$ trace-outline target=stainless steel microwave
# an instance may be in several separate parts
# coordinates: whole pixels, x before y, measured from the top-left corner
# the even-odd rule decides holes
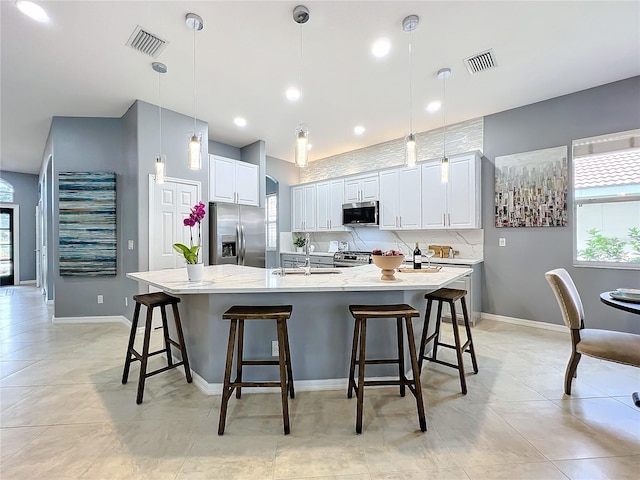
[[[378,201],[370,201],[366,202],[350,203],[343,204],[342,211],[343,225],[356,226],[377,226],[379,223],[379,214],[378,209],[379,205]]]

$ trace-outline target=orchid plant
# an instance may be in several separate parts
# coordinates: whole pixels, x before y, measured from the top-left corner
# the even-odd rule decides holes
[[[204,202],[199,202],[191,208],[191,212],[189,217],[185,218],[183,222],[184,226],[188,226],[190,229],[190,247],[180,243],[173,244],[173,249],[182,254],[188,264],[197,264],[198,260],[201,241],[201,222],[204,218],[206,213]],[[193,228],[197,225],[197,237],[197,244],[194,245],[193,232]]]

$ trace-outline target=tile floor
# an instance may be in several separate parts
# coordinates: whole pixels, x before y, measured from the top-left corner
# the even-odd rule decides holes
[[[292,435],[282,436],[279,394],[246,394],[241,401],[231,400],[225,436],[216,435],[220,396],[206,396],[174,370],[148,379],[143,405],[135,405],[137,369],[133,367],[128,385],[120,383],[128,330],[119,324],[51,325],[52,312],[34,287],[0,288],[0,479],[29,479],[147,479],[160,480],[221,479],[413,480],[424,479],[638,479],[640,468],[640,410],[631,403],[630,391],[640,390],[640,370],[582,357],[571,399],[562,394],[563,372],[571,346],[568,334],[484,321],[473,330],[480,368],[479,375],[468,375],[469,395],[461,396],[456,371],[438,366],[426,365],[422,375],[429,430],[423,435],[419,430],[412,395],[401,399],[394,388],[366,390],[364,434],[354,434],[355,400],[348,400],[344,391],[300,392],[291,404]]]

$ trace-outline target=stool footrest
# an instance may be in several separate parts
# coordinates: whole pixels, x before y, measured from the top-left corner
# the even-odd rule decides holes
[[[365,380],[363,383],[364,386],[394,386],[407,385],[407,381],[397,380]]]
[[[133,355],[134,355],[135,358],[129,360],[132,361],[141,361],[142,357],[142,355],[135,350],[130,348],[129,353]],[[149,357],[163,353],[167,352],[167,350],[166,349],[162,349],[148,354],[147,357]]]
[[[368,359],[370,360],[365,360],[365,364],[367,365],[374,364],[399,364],[399,359]]]
[[[279,361],[277,360],[252,359],[254,360],[242,360],[241,363],[244,366],[248,366],[275,365],[279,365]]]
[[[426,356],[423,358],[432,362],[440,364],[454,368],[459,370],[459,365],[455,364],[441,360]]]
[[[146,379],[147,378],[154,375],[167,371],[176,367],[184,365],[184,362],[174,363],[173,365],[164,367],[151,372],[148,372],[144,375]]]
[[[236,380],[229,385],[232,389],[238,387],[276,387],[281,388],[281,383],[276,381],[268,382],[241,382]]]

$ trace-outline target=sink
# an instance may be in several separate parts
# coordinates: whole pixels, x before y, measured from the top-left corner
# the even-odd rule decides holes
[[[340,269],[334,268],[325,268],[313,267],[309,269],[311,274],[339,274],[343,272]],[[285,275],[292,274],[305,274],[303,266],[297,268],[284,268]],[[272,273],[276,275],[281,275],[281,269],[275,269]]]

